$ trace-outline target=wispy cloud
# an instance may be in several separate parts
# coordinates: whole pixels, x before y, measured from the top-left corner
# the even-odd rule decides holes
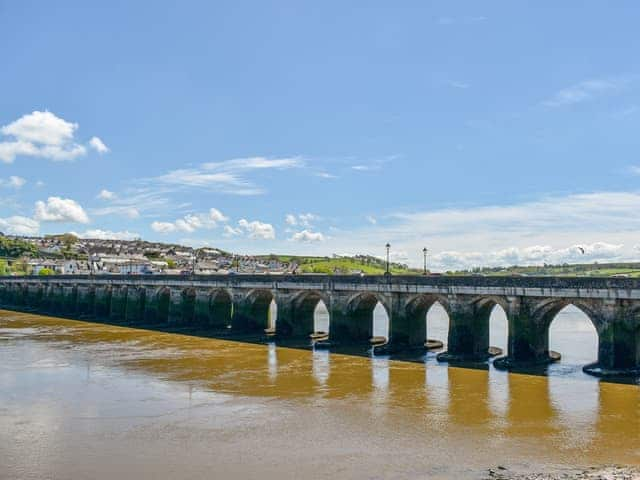
[[[577,104],[589,101],[604,95],[621,91],[627,87],[636,77],[635,75],[625,75],[627,76],[611,77],[585,80],[560,90],[541,103],[545,106],[552,108]]]
[[[81,233],[73,233],[80,238],[87,239],[112,240],[134,240],[140,238],[140,234],[128,231],[116,231],[97,229],[91,229]]]
[[[335,175],[324,171],[320,172],[315,173],[315,176],[326,179],[332,179],[339,178]]]
[[[16,190],[22,188],[26,184],[26,180],[24,178],[17,176],[11,176],[7,179],[0,179],[0,187],[6,187],[11,188]]]
[[[452,81],[448,84],[452,87],[459,89],[468,89],[470,86],[470,84],[464,82],[456,81]]]
[[[143,180],[144,183],[162,185],[177,188],[215,188],[217,192],[236,195],[258,195],[264,193],[264,189],[254,184],[248,177],[249,172],[254,171],[277,170],[284,170],[304,167],[304,160],[300,157],[273,158],[261,157],[249,157],[218,162],[206,162],[195,168],[179,169],[170,171],[165,174]]]

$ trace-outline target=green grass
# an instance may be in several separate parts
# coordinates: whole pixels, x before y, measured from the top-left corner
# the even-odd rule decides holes
[[[301,273],[342,274],[347,274],[360,271],[368,275],[377,275],[386,273],[384,264],[374,263],[367,263],[351,258],[331,258],[333,259],[310,260],[302,264],[297,270]],[[404,274],[417,273],[417,271],[402,267],[394,263],[390,269],[391,273],[396,274]]]

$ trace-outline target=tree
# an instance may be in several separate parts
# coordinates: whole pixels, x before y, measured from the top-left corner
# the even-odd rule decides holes
[[[54,273],[54,271],[48,268],[43,268],[39,271],[38,275],[43,276],[53,275]]]

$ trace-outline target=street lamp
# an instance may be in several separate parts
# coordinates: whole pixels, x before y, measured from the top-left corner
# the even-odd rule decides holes
[[[386,275],[390,275],[390,273],[389,266],[390,268],[389,258],[390,244],[388,243],[385,245],[386,249]]]
[[[423,269],[423,275],[427,275],[427,256],[428,250],[425,246],[423,249],[424,262]]]

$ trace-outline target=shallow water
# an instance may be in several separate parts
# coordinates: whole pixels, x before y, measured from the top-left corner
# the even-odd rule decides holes
[[[262,478],[476,478],[488,467],[499,465],[528,470],[558,466],[609,463],[640,464],[640,389],[637,385],[602,382],[581,373],[579,361],[589,356],[590,331],[582,328],[578,317],[560,323],[565,326],[551,336],[556,348],[565,346],[565,362],[551,368],[548,376],[509,374],[492,369],[457,368],[437,363],[433,354],[407,361],[340,354],[172,334],[0,311],[0,478]],[[433,326],[429,336],[438,336]]]

